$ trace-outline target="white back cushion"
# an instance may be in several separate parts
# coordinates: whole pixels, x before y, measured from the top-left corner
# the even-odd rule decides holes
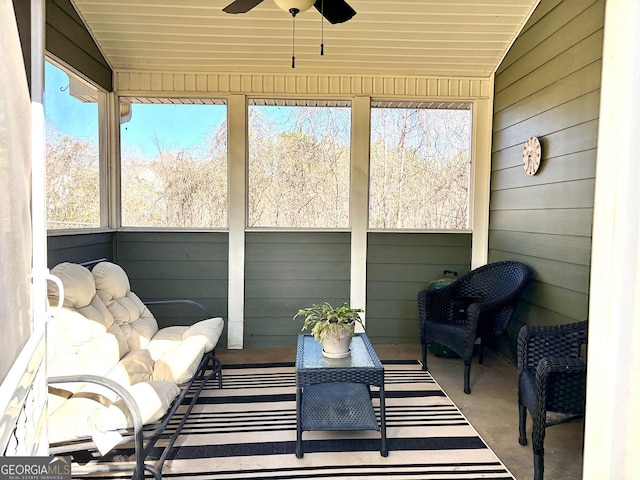
[[[98,297],[102,300],[126,336],[128,344],[130,350],[145,348],[158,330],[158,325],[156,319],[135,293],[131,292],[129,280],[123,269],[118,265],[108,262],[101,262],[93,268],[92,272]]]
[[[64,287],[64,295],[63,310],[73,311],[78,313],[94,324],[101,324],[107,333],[113,334],[118,342],[120,358],[126,354],[129,350],[125,334],[120,328],[112,315],[97,295],[94,281],[91,272],[81,265],[66,262],[57,265],[51,270],[51,274],[59,278]],[[67,315],[69,334],[73,336],[82,336],[84,331],[92,324],[80,322],[81,318],[75,317],[79,321],[74,323]],[[58,303],[59,293],[56,285],[51,282],[48,286],[48,297],[50,304],[54,305]]]

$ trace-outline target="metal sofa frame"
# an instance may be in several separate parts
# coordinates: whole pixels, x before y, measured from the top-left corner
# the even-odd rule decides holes
[[[205,384],[213,378],[218,377],[219,386],[222,386],[221,365],[213,350],[204,356],[197,372],[188,383],[181,387],[180,393],[173,401],[171,407],[162,419],[157,423],[152,425],[152,429],[146,430],[133,397],[123,387],[109,379],[104,377],[89,375],[54,377],[48,378],[48,384],[53,385],[61,383],[94,383],[113,390],[124,402],[133,420],[133,430],[128,432],[123,436],[121,444],[134,440],[135,468],[131,478],[136,480],[145,478],[145,472],[151,473],[155,479],[161,479],[163,464],[172,452],[176,441],[191,411],[195,405]],[[181,405],[185,404],[191,391],[191,398],[180,422],[171,436],[168,443],[163,449],[160,457],[151,463],[147,463],[148,458],[154,449],[157,441]],[[50,445],[49,453],[53,455],[69,453],[73,456],[84,457],[80,452],[96,448],[94,442],[89,439],[84,439],[74,442]],[[102,464],[100,468],[83,467],[85,472],[74,470],[74,474],[90,473],[97,470],[116,471],[123,471],[131,469],[129,464],[111,465]]]

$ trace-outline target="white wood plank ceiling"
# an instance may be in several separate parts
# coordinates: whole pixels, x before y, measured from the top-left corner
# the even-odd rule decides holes
[[[296,17],[295,32],[296,69],[291,68],[292,44],[292,17],[267,0],[245,14],[227,14],[221,11],[232,0],[71,0],[109,62],[115,71],[184,72],[371,75],[486,78],[494,71],[539,0],[347,0],[357,13],[351,20],[341,24],[322,23],[322,17],[314,7]],[[325,54],[320,56],[321,33],[323,29]]]

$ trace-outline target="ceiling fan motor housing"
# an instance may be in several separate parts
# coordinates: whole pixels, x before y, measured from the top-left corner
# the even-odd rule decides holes
[[[299,13],[304,12],[309,9],[315,4],[315,0],[274,0],[275,4],[284,11],[289,13],[293,10],[297,10],[296,14]]]

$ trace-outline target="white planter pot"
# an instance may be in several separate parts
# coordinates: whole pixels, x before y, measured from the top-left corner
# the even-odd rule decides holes
[[[323,348],[323,355],[330,358],[344,358],[350,356],[350,343],[353,336],[353,332],[354,324],[350,325],[352,330],[340,329],[338,335],[332,332],[328,333],[322,342]]]

